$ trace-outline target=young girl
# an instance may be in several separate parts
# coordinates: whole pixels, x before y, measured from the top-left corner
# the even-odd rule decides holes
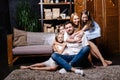
[[[57,69],[58,67],[58,66],[51,57],[47,60],[47,61],[39,63],[34,64],[29,66],[20,66],[21,69],[31,69],[44,70],[50,70],[48,71],[52,70],[52,71]],[[63,34],[59,33],[60,34],[57,34],[55,38],[55,42],[56,42],[53,46],[54,51],[59,54],[62,54],[66,46],[66,44],[63,39]]]
[[[64,34],[65,30],[64,28],[64,24],[60,24],[58,27],[58,33],[60,33]]]
[[[91,52],[88,58],[89,58],[90,63],[94,66],[92,62],[91,54],[92,55],[96,57],[96,58],[100,59],[104,67],[108,66],[108,65],[112,64],[112,61],[106,60],[104,59],[96,45],[91,41],[90,40],[93,39],[94,39],[101,36],[99,34],[100,33],[100,29],[96,22],[94,23],[98,26],[97,27],[94,25],[93,24],[94,22],[90,15],[89,11],[85,10],[84,9],[81,13],[81,14],[80,18],[77,13],[75,13],[71,14],[71,16],[70,21],[73,22],[74,26],[77,28],[76,32],[73,36],[78,34],[81,33],[81,36],[83,32],[84,34],[84,31],[87,36],[89,40],[89,41],[88,40],[90,47],[91,51],[90,49]],[[93,33],[98,34],[96,37],[95,36],[91,37],[91,36]]]

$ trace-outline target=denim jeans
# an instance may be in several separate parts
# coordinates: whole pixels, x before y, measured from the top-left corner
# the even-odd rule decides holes
[[[68,71],[71,71],[72,66],[75,65],[76,65],[82,61],[82,60],[87,58],[90,51],[90,47],[88,46],[84,46],[86,47],[83,47],[77,55],[62,55],[57,53],[53,53],[51,57],[52,57],[55,62],[60,66],[64,68]]]

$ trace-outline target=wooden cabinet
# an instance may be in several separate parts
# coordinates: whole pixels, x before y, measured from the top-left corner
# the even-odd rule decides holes
[[[72,0],[58,0],[58,2],[55,2],[55,0],[52,2],[48,0],[41,0],[41,2],[39,2],[40,8],[40,19],[39,20],[41,24],[42,31],[45,31],[45,27],[47,27],[43,24],[46,24],[51,25],[55,29],[57,25],[64,23],[66,21],[70,20],[70,16],[73,11],[74,13],[74,1]],[[49,2],[46,2],[47,1]]]

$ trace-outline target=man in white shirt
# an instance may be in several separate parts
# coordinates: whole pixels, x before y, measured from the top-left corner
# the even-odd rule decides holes
[[[66,33],[65,32],[64,37],[65,41],[69,44],[67,44],[68,48],[70,48],[70,50],[74,53],[71,55],[62,55],[57,53],[53,53],[52,56],[53,60],[60,66],[64,68],[65,70],[69,71],[73,71],[73,67],[71,67],[75,65],[76,67],[83,59],[87,59],[88,55],[90,50],[89,45],[87,42],[87,38],[84,36],[86,35],[82,36],[82,41],[85,40],[86,40],[85,44],[86,43],[83,47],[82,45],[81,38],[79,37],[76,39],[71,38],[69,37],[75,33],[75,30],[73,24],[71,22],[67,22],[65,23],[65,27]],[[75,51],[77,52],[74,52],[74,50],[75,48],[76,50]],[[80,49],[81,47],[81,51]]]

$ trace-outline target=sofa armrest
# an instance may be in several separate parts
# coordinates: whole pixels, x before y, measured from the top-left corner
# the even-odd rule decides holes
[[[13,35],[12,34],[8,34],[7,37],[7,47],[8,59],[8,64],[10,67],[13,63],[13,56],[12,51],[13,41],[12,43],[13,39],[12,41]]]

